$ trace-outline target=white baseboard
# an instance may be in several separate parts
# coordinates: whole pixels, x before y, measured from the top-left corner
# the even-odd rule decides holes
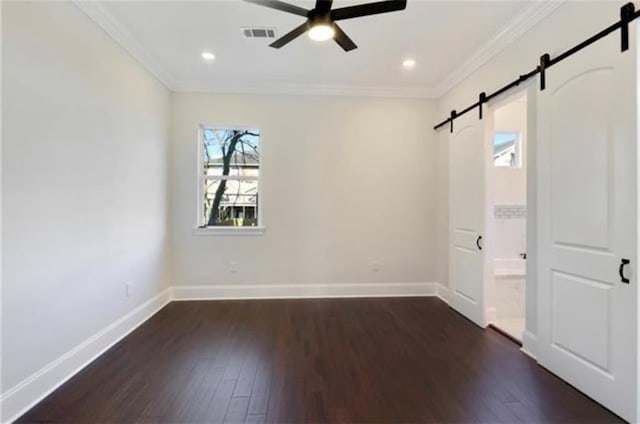
[[[290,284],[266,285],[218,285],[196,286],[172,286],[173,300],[177,301],[194,300],[241,299],[275,299],[298,298],[324,298],[347,297],[399,297],[422,296],[437,296],[438,290],[438,283],[360,283],[356,284],[300,284],[296,285]]]
[[[524,331],[523,335],[522,346],[521,351],[535,360],[537,360],[537,336],[529,331]]]
[[[165,290],[89,338],[29,377],[0,395],[0,422],[5,423],[14,421],[73,376],[156,313],[172,300],[170,288]]]
[[[448,287],[440,283],[435,283],[437,284],[437,288],[436,295],[439,299],[448,304],[449,302],[449,297],[450,291]]]

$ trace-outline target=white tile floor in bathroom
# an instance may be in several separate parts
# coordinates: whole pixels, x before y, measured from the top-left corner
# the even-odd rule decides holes
[[[496,319],[494,325],[501,330],[518,340],[522,342],[522,337],[525,327],[525,321],[524,317],[516,317],[514,318],[500,318]]]
[[[496,316],[493,324],[500,329],[521,342],[525,326],[525,275],[509,275],[507,276],[496,276],[495,281],[495,294]]]

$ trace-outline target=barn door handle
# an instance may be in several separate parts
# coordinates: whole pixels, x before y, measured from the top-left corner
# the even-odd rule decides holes
[[[480,250],[482,250],[482,246],[480,244],[481,239],[482,241],[482,237],[483,236],[479,235],[476,241],[477,248]]]
[[[621,259],[621,262],[619,268],[619,274],[622,283],[629,284],[630,280],[624,276],[624,269],[626,265],[630,264],[630,260],[628,259]]]

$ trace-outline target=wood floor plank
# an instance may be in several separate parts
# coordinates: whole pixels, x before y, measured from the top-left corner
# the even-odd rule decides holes
[[[519,347],[494,331],[479,329],[436,298],[376,298],[372,299],[334,299],[173,302],[21,417],[17,422],[86,423],[102,422],[117,423],[262,423],[339,422],[352,423],[479,422],[508,424],[549,422],[594,423],[622,422],[619,418],[550,373],[519,351]]]
[[[271,380],[271,368],[263,365],[257,373],[253,384],[249,407],[249,415],[266,415],[270,390]]]
[[[232,424],[239,423],[244,423],[246,418],[249,401],[249,397],[235,397],[231,399],[224,419],[224,423]]]
[[[266,416],[264,415],[247,415],[245,422],[247,424],[262,424],[266,423]]]

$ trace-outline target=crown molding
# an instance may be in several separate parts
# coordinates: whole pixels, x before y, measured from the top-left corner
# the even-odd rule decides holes
[[[175,78],[162,64],[160,60],[156,57],[130,33],[118,19],[109,12],[102,2],[96,1],[72,0],[73,4],[83,12],[124,49],[167,88],[171,90]]]
[[[510,21],[508,25],[496,34],[464,62],[449,74],[444,80],[432,87],[432,91],[436,93],[436,97],[441,97],[468,77],[534,27],[541,21],[552,13],[567,0],[553,0],[549,1],[540,1],[534,3],[520,14]]]
[[[169,72],[159,59],[135,37],[108,10],[102,2],[94,1],[72,0],[75,5],[100,27],[146,69],[171,91],[199,92],[209,92],[235,94],[323,95],[336,96],[411,98],[440,98],[484,65],[553,12],[567,0],[537,1],[509,22],[507,26],[498,32],[464,62],[447,75],[445,79],[435,85],[416,87],[354,86],[311,84],[272,83],[266,82],[227,82],[197,81],[181,81]]]

